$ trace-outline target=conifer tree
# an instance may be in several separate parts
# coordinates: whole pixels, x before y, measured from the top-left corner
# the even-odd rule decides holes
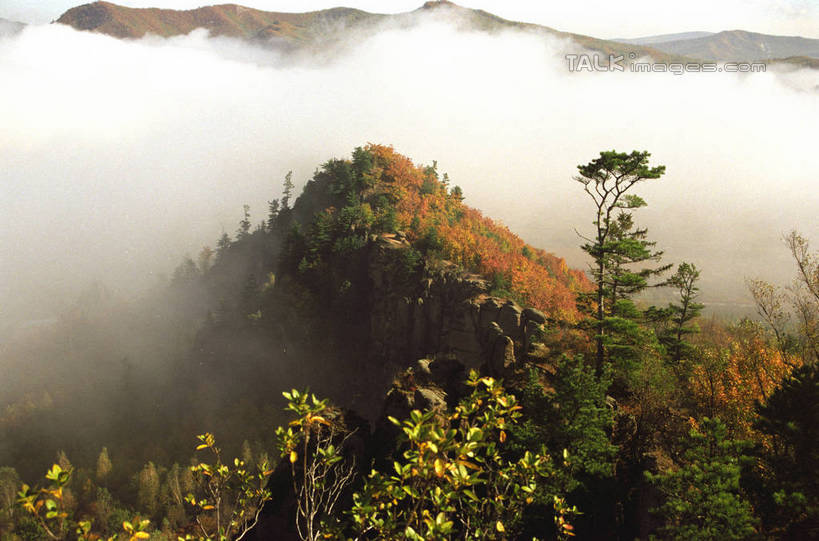
[[[237,231],[237,240],[242,240],[248,237],[250,230],[251,226],[250,217],[250,207],[246,203],[243,207],[243,219],[239,223],[239,227]]]
[[[232,244],[230,238],[227,234],[223,232],[222,236],[220,238],[217,243],[217,249],[216,253],[217,255],[217,259],[221,259]]]
[[[283,192],[281,200],[281,210],[290,210],[290,200],[292,196],[294,188],[294,184],[292,181],[292,170],[285,175],[283,186]]]
[[[97,459],[96,472],[96,476],[97,482],[101,483],[105,481],[112,471],[112,464],[106,447],[103,447]]]
[[[742,492],[739,484],[742,465],[749,458],[743,454],[750,445],[745,442],[729,439],[726,425],[718,419],[704,418],[699,429],[693,428],[682,442],[685,448],[680,468],[654,475],[647,473],[648,479],[666,495],[666,501],[654,511],[665,521],[660,530],[661,538],[671,540],[742,540],[752,538],[755,532],[756,521],[751,505]]]
[[[596,350],[596,369],[599,376],[608,357],[607,352],[623,344],[627,349],[640,330],[634,324],[640,315],[628,298],[648,286],[646,279],[668,268],[632,271],[630,265],[658,259],[662,253],[652,252],[653,243],[645,240],[645,229],[635,229],[630,211],[647,205],[643,199],[627,192],[638,182],[659,178],[665,171],[665,166],[649,167],[648,160],[650,154],[645,151],[634,151],[629,154],[603,150],[599,157],[585,165],[578,165],[579,175],[574,178],[591,198],[595,207],[595,234],[592,238],[583,237],[587,242],[580,247],[593,258],[591,273],[595,288],[589,307],[594,323]],[[619,340],[612,335],[617,332],[630,338]]]
[[[679,304],[670,303],[669,308],[670,320],[672,325],[667,334],[662,340],[668,349],[671,360],[676,364],[691,353],[692,345],[685,340],[686,336],[696,333],[698,329],[690,324],[692,320],[698,317],[705,305],[696,302],[699,290],[696,284],[701,272],[692,264],[683,261],[678,267],[674,275],[669,279],[668,283],[676,288],[679,296]]]

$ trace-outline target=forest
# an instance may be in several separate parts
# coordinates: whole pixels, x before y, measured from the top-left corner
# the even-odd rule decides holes
[[[784,288],[750,277],[746,282],[757,316],[732,320],[711,315],[699,295],[698,261],[665,261],[662,241],[640,225],[641,187],[662,181],[666,170],[645,151],[601,151],[566,180],[591,210],[585,223],[573,224],[589,268],[572,270],[561,257],[529,245],[503,225],[464,203],[464,192],[436,164],[418,165],[389,146],[369,144],[321,165],[298,196],[290,173],[264,219],[254,219],[246,205],[233,235],[227,232],[136,301],[122,301],[95,282],[58,321],[31,329],[1,352],[8,358],[26,359],[8,369],[0,388],[8,398],[0,411],[0,535],[2,541],[127,539],[132,540],[598,539],[751,540],[819,538],[819,254],[799,231],[784,232],[781,249],[791,255],[790,285]]]

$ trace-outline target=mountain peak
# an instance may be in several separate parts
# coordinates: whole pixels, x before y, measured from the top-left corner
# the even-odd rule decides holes
[[[458,8],[462,7],[448,0],[431,0],[424,3],[421,9],[434,9],[442,7],[451,7]]]

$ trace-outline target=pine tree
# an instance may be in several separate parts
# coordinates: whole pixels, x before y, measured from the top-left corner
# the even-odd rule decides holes
[[[693,350],[692,344],[685,340],[685,337],[698,332],[698,328],[690,324],[692,320],[698,317],[705,305],[695,302],[700,289],[696,286],[700,273],[695,265],[684,262],[679,265],[675,274],[669,279],[668,283],[676,288],[679,296],[679,304],[669,303],[669,309],[671,327],[661,340],[666,346],[674,364],[678,365],[683,358],[690,356]]]
[[[140,472],[137,477],[137,499],[139,508],[145,511],[149,516],[155,516],[159,509],[160,483],[160,479],[159,474],[153,462],[148,462]]]
[[[211,266],[214,252],[210,247],[204,246],[201,250],[198,256],[198,265],[200,273],[203,275],[207,273]]]
[[[112,464],[106,447],[103,447],[97,459],[96,472],[96,479],[98,483],[103,483],[111,473],[112,469]]]
[[[275,230],[280,210],[280,204],[278,199],[274,199],[268,202],[269,207],[269,211],[267,223],[267,231],[271,232]]]
[[[239,223],[239,227],[237,230],[237,240],[242,240],[248,237],[250,230],[251,226],[250,217],[250,207],[246,203],[243,207],[243,219]]]
[[[594,322],[596,350],[596,371],[599,376],[611,350],[620,346],[630,347],[629,341],[637,337],[636,320],[640,314],[627,298],[647,286],[647,277],[664,271],[663,267],[647,271],[630,271],[630,265],[657,259],[661,253],[651,252],[653,244],[645,240],[646,230],[634,228],[630,211],[647,205],[643,199],[627,192],[637,183],[662,176],[665,171],[665,166],[650,167],[648,163],[649,153],[634,151],[630,154],[604,150],[598,158],[585,165],[578,165],[579,175],[573,178],[580,183],[595,204],[595,235],[591,238],[583,237],[587,242],[580,247],[593,258],[591,273],[596,288],[588,307]],[[615,336],[618,332],[629,338],[622,340]]]
[[[216,252],[217,260],[222,259],[229,248],[231,247],[232,243],[229,236],[224,231],[217,243],[217,248]]]
[[[761,454],[765,470],[769,473],[767,485],[764,490],[767,496],[773,495],[775,505],[769,520],[787,532],[786,539],[816,539],[819,535],[819,449],[816,444],[819,439],[819,364],[810,364],[796,369],[771,395],[764,404],[758,407],[758,419],[754,427],[771,438],[771,445]]]
[[[294,184],[292,181],[292,170],[285,175],[283,186],[283,191],[281,201],[281,209],[286,211],[290,209],[290,202],[293,192],[294,188]]]
[[[699,429],[693,427],[688,436],[681,442],[685,448],[681,466],[677,469],[657,474],[646,473],[648,480],[658,487],[666,496],[665,503],[652,511],[665,521],[659,531],[662,539],[684,541],[693,540],[704,541],[743,540],[751,538],[755,533],[756,520],[751,505],[740,490],[740,477],[742,466],[748,459],[744,454],[750,444],[728,438],[726,425],[717,419],[704,418]]]

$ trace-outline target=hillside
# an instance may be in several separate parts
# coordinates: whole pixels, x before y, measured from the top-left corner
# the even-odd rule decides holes
[[[666,42],[701,38],[710,36],[714,34],[713,32],[695,31],[693,32],[687,32],[649,36],[634,38],[615,38],[610,41],[614,41],[631,44],[644,45],[653,45]]]
[[[641,309],[623,289],[649,287],[630,260],[660,259],[628,213],[618,216],[606,282],[625,287],[602,290],[604,316],[596,321],[580,314],[575,298],[586,302],[595,285],[556,256],[526,244],[508,229],[464,204],[462,192],[435,165],[418,165],[388,146],[369,144],[321,165],[296,199],[291,174],[286,175],[281,199],[270,201],[268,217],[254,228],[247,206],[234,237],[224,234],[216,246],[182,262],[171,278],[135,304],[119,301],[100,283],[91,288],[49,328],[34,329],[25,342],[0,348],[7,391],[0,406],[0,490],[0,533],[11,540],[45,539],[47,526],[111,538],[124,528],[132,539],[214,539],[213,531],[229,524],[225,538],[299,540],[305,514],[297,514],[309,483],[326,491],[321,479],[331,479],[336,503],[322,508],[321,538],[403,539],[411,524],[428,539],[643,539],[683,531],[669,538],[748,539],[763,531],[772,539],[809,539],[814,517],[784,515],[766,500],[783,486],[793,486],[819,502],[815,487],[799,484],[819,467],[800,456],[786,466],[742,489],[739,463],[772,464],[765,441],[818,425],[802,394],[815,405],[819,370],[797,368],[819,352],[815,336],[805,334],[786,347],[760,323],[746,320],[732,325],[699,318],[696,266],[683,262],[669,281],[678,289],[674,303]],[[817,258],[803,258],[805,282],[816,291]],[[712,536],[700,535],[701,491],[715,507],[705,507]],[[50,464],[47,489],[29,488]],[[815,322],[819,304],[806,298],[807,315]],[[794,232],[790,241],[808,253],[808,243]],[[807,450],[815,439],[814,429],[799,437]],[[744,451],[747,439],[757,444],[753,456]],[[753,286],[764,296],[770,287],[760,281]],[[688,505],[692,483],[698,499]]]
[[[10,36],[18,33],[24,29],[26,25],[23,23],[12,21],[6,19],[0,18],[0,37]]]
[[[233,4],[216,5],[189,10],[180,10],[149,8],[129,8],[106,2],[96,2],[73,8],[64,13],[56,22],[82,30],[94,31],[120,38],[139,38],[149,34],[167,37],[186,34],[198,28],[208,29],[213,36],[226,36],[245,39],[271,38],[280,37],[296,41],[309,39],[317,30],[327,25],[352,23],[365,17],[371,19],[379,16],[353,9],[341,8],[305,13],[278,13],[262,11]]]
[[[151,34],[167,37],[186,34],[197,28],[207,29],[215,36],[226,36],[261,42],[303,46],[318,41],[334,41],[349,37],[353,32],[364,33],[375,31],[381,23],[398,27],[407,27],[417,24],[419,14],[444,18],[466,28],[494,32],[512,29],[559,37],[577,44],[579,53],[584,49],[608,54],[627,55],[632,52],[661,61],[684,60],[684,58],[639,45],[630,45],[557,30],[540,25],[510,21],[481,10],[465,8],[446,1],[436,1],[427,3],[412,12],[390,15],[376,14],[348,8],[337,8],[305,13],[283,13],[262,11],[233,4],[217,5],[182,11],[152,8],[130,8],[107,2],[97,2],[74,7],[65,12],[56,22],[81,30],[99,32],[119,38],[138,38]]]
[[[693,39],[686,39],[654,43],[653,47],[670,54],[716,61],[759,61],[792,57],[810,57],[819,58],[819,39],[811,39],[794,36],[778,36],[749,32],[741,30],[732,30]]]
[[[0,464],[10,463],[29,476],[59,448],[84,461],[103,444],[118,452],[135,445],[142,451],[128,452],[138,460],[149,460],[157,448],[142,440],[165,430],[162,455],[180,457],[195,426],[238,438],[254,438],[257,430],[236,417],[280,419],[278,411],[270,412],[271,390],[306,386],[370,418],[377,415],[394,374],[420,359],[452,354],[474,369],[495,361],[497,370],[516,356],[522,361],[533,343],[536,326],[548,320],[559,325],[578,321],[575,293],[590,286],[582,271],[569,269],[563,259],[528,245],[506,228],[463,204],[461,193],[432,167],[418,166],[389,147],[370,145],[356,150],[351,160],[333,159],[324,164],[297,199],[277,201],[263,227],[254,228],[245,220],[235,238],[221,238],[216,250],[204,249],[196,262],[186,259],[169,281],[135,304],[125,304],[100,293],[105,288],[96,283],[70,312],[16,344],[5,344],[0,361],[9,365],[0,413]],[[38,453],[25,452],[9,442],[42,441]],[[138,435],[113,429],[122,421],[141,426]],[[74,418],[94,419],[81,431],[72,427]],[[497,321],[499,335],[486,336],[486,328]],[[142,389],[140,401],[127,397],[136,388]],[[49,364],[56,355],[62,359],[58,371]],[[513,352],[505,350],[505,337],[515,344]],[[68,339],[71,350],[61,350]]]

